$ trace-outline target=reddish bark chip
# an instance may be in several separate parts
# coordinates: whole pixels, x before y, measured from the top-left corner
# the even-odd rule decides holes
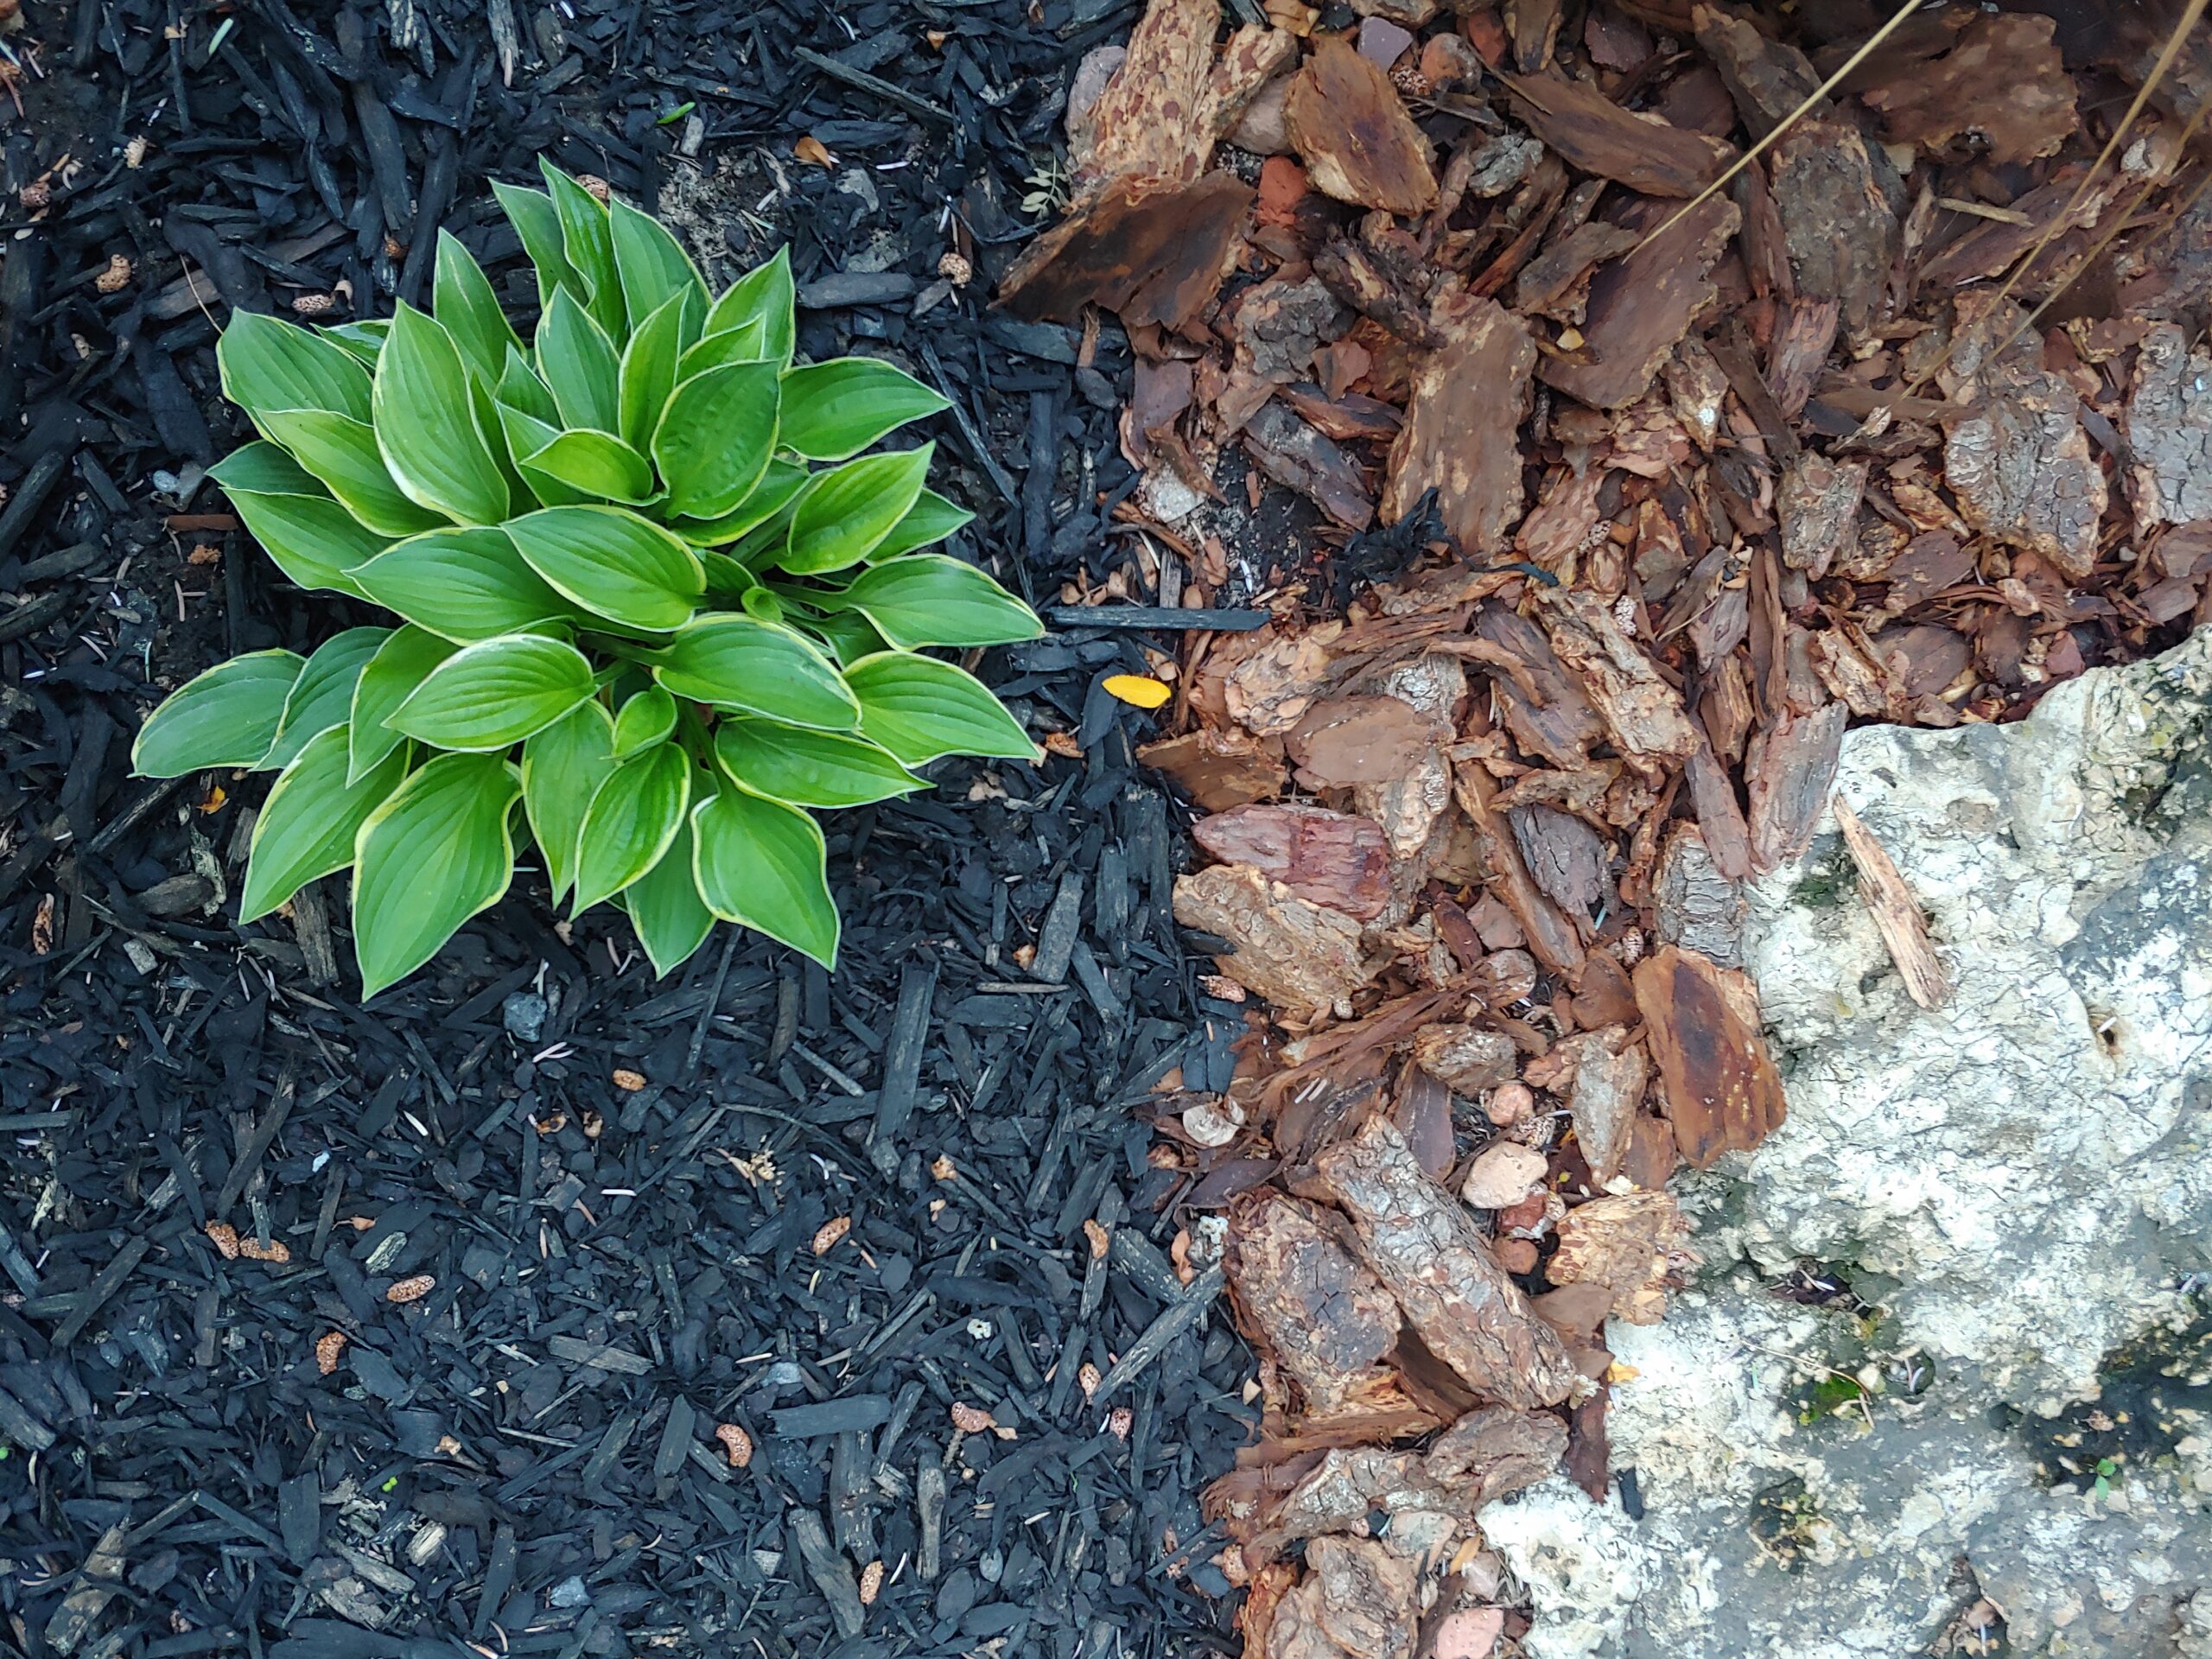
[[[1754,1148],[1785,1118],[1783,1089],[1761,1029],[1756,991],[1743,973],[1720,968],[1696,952],[1669,944],[1637,965],[1633,981],[1656,1066],[1659,1093],[1684,1158],[1700,1168],[1708,1167],[1723,1152]]]

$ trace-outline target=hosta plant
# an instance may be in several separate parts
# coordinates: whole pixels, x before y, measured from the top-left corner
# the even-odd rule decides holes
[[[714,296],[677,241],[651,218],[547,168],[548,192],[494,187],[536,270],[540,315],[527,342],[512,327],[482,270],[457,239],[440,236],[431,310],[318,330],[238,312],[217,348],[224,389],[261,434],[213,469],[242,519],[289,579],[390,611],[397,625],[346,627],[305,657],[279,649],[238,656],[186,683],[148,717],[133,752],[142,774],[244,766],[277,772],[253,830],[241,916],[264,916],[313,879],[351,868],[354,944],[365,996],[410,974],[509,887],[519,836],[533,839],[558,900],[621,905],[661,973],[694,953],[719,918],[753,927],[833,966],[840,930],[815,811],[878,801],[926,786],[913,769],[948,753],[1027,758],[1036,753],[1020,726],[976,678],[925,649],[982,646],[1036,636],[1036,616],[986,573],[932,548],[971,517],[925,486],[931,447],[868,453],[898,428],[945,407],[941,397],[890,365],[868,357],[795,364],[792,279],[783,253]]]

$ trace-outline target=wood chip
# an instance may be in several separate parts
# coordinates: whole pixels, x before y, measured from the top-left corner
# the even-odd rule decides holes
[[[1556,1335],[1531,1313],[1525,1297],[1498,1265],[1465,1207],[1425,1173],[1395,1128],[1378,1117],[1366,1123],[1354,1138],[1323,1150],[1314,1160],[1319,1174],[1354,1222],[1359,1253],[1394,1294],[1423,1343],[1479,1395],[1508,1405],[1531,1408],[1556,1403],[1573,1389],[1578,1373]]]
[[[1438,190],[1427,138],[1413,122],[1389,76],[1341,35],[1319,35],[1308,61],[1291,86],[1286,105],[1287,132],[1316,189],[1338,200],[1408,216],[1425,213],[1437,203]]]
[[[1224,1265],[1242,1316],[1252,1322],[1264,1349],[1298,1385],[1312,1411],[1323,1414],[1394,1398],[1393,1371],[1381,1363],[1396,1342],[1402,1321],[1399,1307],[1380,1280],[1325,1228],[1318,1208],[1279,1192],[1265,1192],[1232,1215]]]
[[[1654,1325],[1665,1317],[1668,1291],[1685,1287],[1700,1258],[1686,1244],[1689,1227],[1673,1196],[1661,1190],[1598,1198],[1571,1209],[1558,1224],[1559,1247],[1545,1265],[1546,1279],[1554,1285],[1600,1285],[1611,1294],[1611,1315],[1635,1325]]]
[[[1770,726],[1753,735],[1746,757],[1745,772],[1750,803],[1749,823],[1753,868],[1764,873],[1802,855],[1827,799],[1838,767],[1848,711],[1840,703],[1828,703],[1811,715],[1801,715],[1785,710]]]
[[[1619,182],[1643,195],[1679,199],[1693,198],[1720,175],[1737,154],[1732,147],[1700,133],[1675,126],[1659,115],[1629,111],[1616,104],[1591,82],[1570,79],[1554,68],[1536,73],[1503,76],[1516,114],[1548,147],[1580,171]]]
[[[1621,1173],[1630,1148],[1633,1127],[1649,1082],[1649,1066],[1643,1050],[1624,1025],[1573,1033],[1560,1041],[1553,1052],[1571,1071],[1567,1102],[1579,1146],[1594,1182],[1602,1186]],[[1599,952],[1592,952],[1590,962],[1611,961]]]
[[[1834,461],[1811,450],[1804,450],[1785,471],[1776,496],[1784,563],[1817,580],[1826,575],[1834,558],[1852,537],[1870,467],[1866,461]]]
[[[1751,1150],[1783,1121],[1786,1109],[1781,1085],[1761,1029],[1756,990],[1745,975],[1719,967],[1694,950],[1668,944],[1637,964],[1632,978],[1657,1072],[1658,1091],[1683,1157],[1700,1168],[1707,1167],[1726,1150]]]
[[[1691,8],[1691,19],[1698,45],[1708,56],[1753,137],[1763,140],[1812,99],[1822,79],[1809,60],[1794,46],[1767,38],[1746,18],[1706,3]],[[1812,114],[1821,115],[1829,107],[1824,100],[1813,104]]]
[[[1949,976],[1929,940],[1925,915],[1892,860],[1850,805],[1839,796],[1832,804],[1837,823],[1858,872],[1858,887],[1912,1000],[1923,1009],[1936,1009],[1948,1001],[1952,991]]]
[[[1229,173],[1215,171],[1189,181],[1136,177],[1116,179],[1029,245],[1001,284],[999,301],[1022,317],[1077,323],[1085,306],[1096,305],[1120,315],[1125,326],[1182,327],[1212,298],[1234,257],[1255,199],[1252,188]]]
[[[1382,506],[1384,521],[1395,524],[1414,511],[1431,488],[1437,492],[1436,511],[1463,556],[1493,557],[1503,550],[1525,505],[1516,430],[1528,412],[1536,352],[1524,326],[1493,301],[1475,296],[1457,281],[1446,284],[1427,318],[1440,344],[1414,364],[1404,425],[1390,451]]]
[[[1365,922],[1381,915],[1391,895],[1390,852],[1381,829],[1368,819],[1312,806],[1249,804],[1203,819],[1192,826],[1192,836],[1205,851],[1225,862],[1249,864],[1310,902],[1334,909]]]
[[[1877,183],[1865,141],[1857,130],[1837,121],[1802,121],[1776,143],[1768,158],[1771,188],[1797,292],[1801,296],[1838,302],[1842,323],[1855,335],[1876,318],[1895,259],[1898,232],[1897,218]]]
[[[2055,42],[2056,23],[2050,16],[2001,12],[1974,16],[1950,52],[1937,59],[1910,63],[1866,89],[1862,99],[1884,115],[1885,132],[1892,142],[1936,146],[1965,134],[1979,141],[1989,160],[2000,164],[2025,162],[2055,153],[2076,126],[2076,89]]]
[[[417,1274],[397,1280],[385,1292],[387,1302],[397,1305],[404,1305],[422,1300],[435,1287],[435,1279],[430,1274]]]
[[[1141,746],[1137,751],[1138,760],[1161,772],[1203,810],[1219,813],[1243,804],[1273,799],[1287,783],[1288,771],[1279,748],[1238,731],[1203,728],[1179,736]]]
[[[1518,1070],[1520,1054],[1510,1039],[1499,1032],[1454,1021],[1424,1026],[1414,1034],[1413,1057],[1421,1068],[1459,1095],[1471,1099],[1511,1079]]]
[[[995,1417],[989,1411],[960,1402],[955,1402],[950,1408],[950,1417],[956,1429],[965,1434],[979,1434],[991,1431],[997,1427]]]
[[[1177,878],[1172,907],[1179,923],[1232,941],[1233,951],[1215,960],[1221,971],[1287,1012],[1310,1013],[1348,1004],[1351,995],[1370,981],[1385,960],[1367,956],[1359,923],[1342,912],[1314,905],[1250,865],[1223,864]]]
[[[1299,767],[1300,780],[1312,788],[1393,782],[1408,775],[1423,757],[1450,736],[1450,726],[1395,696],[1344,696],[1314,703],[1286,737],[1286,747]]]
[[[1961,307],[1966,335],[1958,354],[1959,366],[1972,376],[1973,412],[1952,423],[1944,448],[1944,475],[1967,523],[1984,533],[2045,558],[2070,580],[2084,580],[2094,568],[2100,524],[2107,502],[2107,487],[2079,417],[2079,397],[2069,380],[2042,367],[2039,339],[2028,330],[1991,362],[1990,348],[2012,334],[2024,313],[2007,301]]]
[[[741,1469],[748,1466],[753,1458],[754,1449],[753,1439],[745,1428],[736,1423],[721,1423],[715,1429],[715,1437],[724,1447],[729,1467]]]
[[[1084,116],[1089,144],[1076,159],[1078,197],[1103,182],[1121,178],[1142,178],[1187,183],[1206,173],[1215,146],[1270,79],[1295,56],[1298,41],[1286,32],[1251,24],[1240,29],[1216,50],[1222,15],[1214,0],[1153,0],[1132,30],[1122,62]]]
[[[2123,428],[2133,458],[2126,472],[2139,530],[2212,518],[2212,352],[2189,349],[2189,336],[2174,323],[2158,323],[2146,331],[2138,350],[2133,383],[2127,403]]]
[[[811,1253],[818,1257],[825,1255],[847,1236],[852,1225],[852,1217],[848,1215],[833,1217],[823,1224],[814,1234],[811,1243]]]
[[[1715,194],[1626,256],[1600,266],[1591,281],[1582,332],[1587,349],[1581,360],[1546,357],[1539,365],[1540,378],[1598,409],[1619,409],[1640,398],[1694,322],[1713,304],[1718,292],[1706,276],[1741,222],[1740,210],[1723,195]],[[1655,231],[1677,211],[1673,202],[1644,199],[1631,201],[1613,215],[1613,221],[1639,232]]]
[[[1697,734],[1688,720],[1679,693],[1659,675],[1649,657],[1624,631],[1604,598],[1586,590],[1546,590],[1538,601],[1538,614],[1548,631],[1552,648],[1566,668],[1577,677],[1590,702],[1602,718],[1624,757],[1655,775],[1687,758],[1698,746]]]
[[[648,1086],[648,1081],[644,1075],[633,1070],[618,1069],[612,1073],[611,1080],[616,1088],[626,1093],[640,1092]]]
[[[346,1335],[341,1332],[333,1331],[327,1332],[318,1338],[315,1345],[315,1359],[319,1374],[327,1376],[336,1373],[343,1351],[349,1342]]]

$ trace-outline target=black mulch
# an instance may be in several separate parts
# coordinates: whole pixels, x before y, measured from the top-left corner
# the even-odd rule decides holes
[[[938,431],[952,492],[983,513],[970,545],[1048,602],[1128,480],[1110,426],[1126,347],[988,317],[979,301],[1018,246],[1073,62],[1135,11],[1079,0],[912,0],[891,5],[391,0],[345,9],[270,0],[28,0],[8,51],[0,262],[0,1650],[32,1655],[350,1654],[1184,1655],[1232,1646],[1196,1502],[1249,1431],[1245,1351],[1167,1262],[1178,1217],[1133,1106],[1171,1068],[1219,1087],[1237,1022],[1199,1000],[1167,910],[1180,814],[1130,763],[1139,719],[1095,689],[1103,671],[1142,664],[1132,634],[1067,634],[984,664],[1042,731],[1079,733],[1084,758],[946,773],[936,795],[833,824],[849,964],[834,978],[748,936],[718,938],[673,981],[656,984],[613,918],[556,925],[533,880],[461,935],[433,969],[362,1010],[350,992],[342,888],[327,882],[290,917],[238,929],[225,911],[259,779],[131,780],[127,748],[152,694],[236,648],[309,643],[339,612],[282,590],[200,473],[241,433],[220,400],[211,347],[226,308],[333,296],[328,321],[423,297],[436,226],[461,235],[519,299],[528,283],[483,180],[530,177],[537,153],[667,208],[718,269],[792,240],[809,354],[887,348],[955,397]],[[754,1453],[734,1469],[716,1428],[736,1424]],[[957,1433],[956,1402],[1007,1430]],[[794,158],[810,133],[836,164]]]

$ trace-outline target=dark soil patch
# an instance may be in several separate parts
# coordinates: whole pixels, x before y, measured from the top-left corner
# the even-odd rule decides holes
[[[1249,1355],[1209,1310],[1092,1400],[1083,1389],[1186,1299],[1138,1103],[1167,1072],[1225,1083],[1230,1030],[1198,998],[1167,910],[1181,841],[1174,808],[1131,764],[1133,713],[1094,690],[1103,673],[1145,665],[1129,636],[1066,635],[984,662],[1039,732],[1076,732],[1084,753],[1030,768],[946,768],[937,794],[830,826],[849,965],[834,979],[748,935],[715,940],[676,979],[657,983],[611,912],[558,925],[531,880],[465,931],[431,969],[365,1008],[314,972],[324,927],[346,961],[342,890],[241,930],[226,912],[261,779],[131,780],[130,736],[160,688],[237,649],[320,638],[342,609],[285,589],[201,476],[242,430],[219,397],[211,346],[227,308],[331,296],[333,320],[423,298],[436,228],[462,236],[519,302],[527,279],[484,180],[530,178],[539,153],[670,210],[721,276],[789,235],[802,288],[802,351],[888,350],[957,400],[934,435],[988,563],[1043,601],[1097,539],[1099,498],[1126,479],[1107,411],[1128,389],[1111,338],[1078,370],[1075,334],[985,318],[980,302],[1026,233],[1016,204],[1062,105],[1066,69],[1122,13],[1003,1],[846,12],[721,3],[184,8],[87,1],[26,8],[22,118],[6,117],[0,326],[0,1607],[11,1650],[45,1655],[593,1653],[1167,1655],[1227,1646],[1196,1496],[1249,1436]],[[792,158],[808,133],[836,157],[826,169]],[[132,278],[111,296],[93,281],[119,254]]]

